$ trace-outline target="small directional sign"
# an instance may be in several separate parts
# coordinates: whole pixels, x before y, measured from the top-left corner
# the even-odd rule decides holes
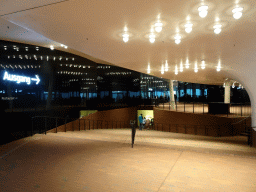
[[[36,83],[36,85],[38,85],[40,81],[40,79],[38,75],[35,75],[35,78],[27,77],[28,76],[23,76],[12,74],[7,73],[9,72],[5,72],[4,75],[3,80],[9,81],[13,81],[17,83],[17,84],[22,83],[27,83],[29,86],[31,83],[31,81],[35,81]]]

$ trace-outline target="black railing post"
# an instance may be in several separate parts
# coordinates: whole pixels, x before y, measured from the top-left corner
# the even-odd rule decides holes
[[[47,124],[47,119],[46,118],[48,117],[45,117],[45,134],[46,136]]]
[[[171,100],[169,103],[169,112],[170,110],[170,104]]]
[[[33,131],[34,121],[34,117],[32,117],[32,123],[31,136],[33,136]]]
[[[79,121],[79,132],[80,130],[80,118],[78,119]]]
[[[66,133],[66,128],[67,118],[65,116],[65,131]]]
[[[242,102],[241,104],[241,117],[242,115]]]
[[[56,119],[56,134],[57,132],[57,126],[58,128],[57,121],[57,116]]]
[[[176,109],[177,112],[177,101],[175,101]]]

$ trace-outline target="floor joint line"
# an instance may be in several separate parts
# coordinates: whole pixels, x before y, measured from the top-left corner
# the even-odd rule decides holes
[[[178,161],[184,151],[181,151],[180,155],[179,156],[170,170],[166,177],[161,184],[158,190],[156,191],[158,192],[159,192],[159,191],[163,185],[169,175]]]

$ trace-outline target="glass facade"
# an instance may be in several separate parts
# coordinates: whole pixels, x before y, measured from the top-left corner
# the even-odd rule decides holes
[[[12,42],[0,41],[1,50],[0,71],[1,78],[0,83],[0,96],[2,105],[5,109],[12,108],[22,108],[47,107],[69,105],[90,106],[94,106],[111,104],[134,105],[139,104],[142,98],[146,103],[152,99],[165,97],[167,93],[167,89],[169,85],[167,80],[140,73],[130,70],[110,65],[99,64],[84,58],[68,53],[56,50],[52,50],[46,48]],[[30,83],[25,81],[30,79]]]
[[[130,106],[141,104],[155,104],[156,101],[161,102],[168,102],[170,99],[169,80],[110,65],[99,64],[79,56],[64,52],[47,48],[5,41],[0,41],[1,56],[0,61],[0,99],[2,108],[6,109],[21,108],[32,108],[36,107],[49,108],[55,106],[75,105],[96,107],[101,106],[106,106],[112,104]],[[223,102],[224,89],[222,86],[204,85],[175,81],[174,86],[175,99],[180,102],[184,101],[188,102],[192,101],[205,102]],[[231,95],[231,101],[234,102],[248,101],[249,98],[245,90],[237,88],[232,88]]]

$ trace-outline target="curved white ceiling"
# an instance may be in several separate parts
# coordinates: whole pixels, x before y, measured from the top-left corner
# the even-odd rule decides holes
[[[156,0],[152,1],[144,0],[117,1],[113,0],[95,0],[91,1],[77,0],[47,0],[43,1],[37,0],[28,0],[24,1],[14,0],[1,2],[0,13],[1,17],[0,24],[1,24],[0,35],[3,39],[35,44],[48,47],[52,44],[61,50],[60,44],[64,44],[69,47],[66,51],[78,54],[100,63],[111,64],[145,73],[149,63],[151,68],[151,74],[163,78],[190,82],[210,84],[222,84],[227,77],[231,77],[238,72],[246,73],[246,61],[243,56],[246,51],[246,57],[254,57],[254,53],[256,41],[256,22],[255,18],[256,8],[254,1],[246,0],[204,0],[204,4],[209,6],[208,15],[204,18],[199,17],[197,9],[203,1],[197,0],[188,0],[184,1],[176,0]],[[157,20],[158,16],[164,25],[162,31],[156,34],[155,43],[151,44],[148,38],[151,27]],[[232,15],[232,9],[237,5],[244,7],[242,19],[235,20]],[[177,75],[173,74],[176,66],[180,67],[180,62],[184,64],[188,58],[191,68],[185,69]],[[127,43],[122,42],[122,34],[126,25],[130,37]],[[187,34],[184,29],[184,25],[189,20],[193,25],[192,33]],[[216,35],[212,26],[219,22],[223,27],[221,33]],[[169,70],[162,75],[160,71],[162,65],[168,60]],[[181,34],[181,43],[177,45],[174,41],[175,34]],[[220,60],[222,69],[219,73],[215,70]],[[205,60],[206,68],[201,70],[201,60]],[[196,62],[199,69],[196,74],[193,69]]]

